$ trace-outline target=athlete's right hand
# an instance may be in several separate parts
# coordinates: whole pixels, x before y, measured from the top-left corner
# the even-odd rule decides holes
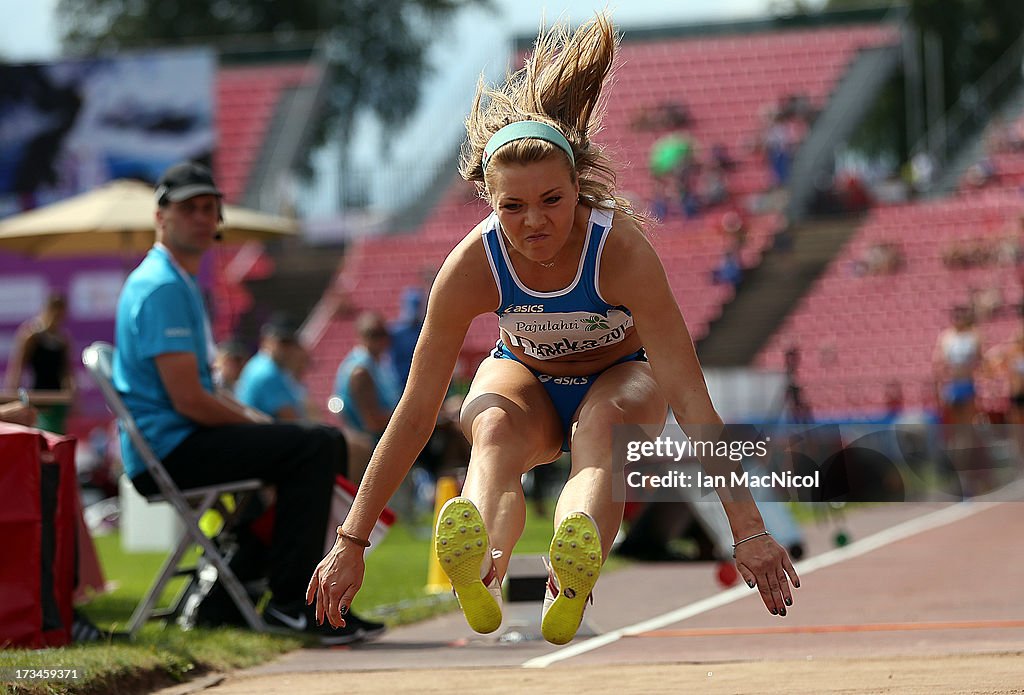
[[[360,588],[363,580],[365,569],[363,554],[364,549],[340,537],[332,548],[318,565],[313,574],[307,589],[306,598],[307,605],[316,600],[315,614],[318,623],[322,624],[325,616],[331,625],[336,628],[345,626],[344,616],[348,611],[354,597]]]

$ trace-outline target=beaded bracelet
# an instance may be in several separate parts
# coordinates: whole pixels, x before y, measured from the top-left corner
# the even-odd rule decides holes
[[[348,533],[343,530],[341,524],[337,528],[337,534],[340,538],[348,540],[363,548],[369,548],[372,543],[368,540],[363,539]]]
[[[737,546],[748,541],[764,536],[771,536],[770,532],[766,530],[758,533],[742,539],[738,541],[732,545],[733,551],[733,557],[735,560],[736,554],[736,550]]]

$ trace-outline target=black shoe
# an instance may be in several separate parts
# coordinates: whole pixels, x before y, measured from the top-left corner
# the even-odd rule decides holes
[[[322,625],[316,622],[314,610],[304,604],[278,605],[271,601],[263,612],[264,621],[272,631],[282,631],[302,634],[308,636],[316,637],[322,645],[329,646],[350,644],[362,641],[378,634],[383,630],[383,626],[375,623],[365,623],[351,614],[346,617],[346,626],[339,628],[334,628],[325,620]],[[363,625],[375,626],[381,628],[375,633],[370,633]]]
[[[355,626],[361,631],[363,640],[371,640],[383,634],[387,629],[385,624],[365,619],[357,616],[354,612],[350,611],[345,617],[347,626]]]
[[[97,626],[89,620],[89,618],[75,609],[73,611],[72,642],[79,643],[94,642],[100,640],[104,635]]]

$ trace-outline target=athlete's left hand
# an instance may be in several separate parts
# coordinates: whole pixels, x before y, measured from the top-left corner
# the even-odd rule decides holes
[[[788,607],[792,605],[793,599],[790,583],[796,588],[800,588],[800,580],[785,549],[770,536],[764,536],[738,545],[735,550],[735,560],[737,569],[750,588],[758,587],[762,599],[767,609],[774,615],[786,616]]]

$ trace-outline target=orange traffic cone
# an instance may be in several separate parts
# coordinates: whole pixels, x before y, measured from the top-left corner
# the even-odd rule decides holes
[[[434,548],[434,543],[430,542],[428,573],[426,591],[430,593],[440,593],[452,591],[451,583],[441,567]],[[457,481],[453,477],[445,476],[438,479],[436,484],[435,499],[434,524],[431,529],[431,538],[433,538],[433,531],[436,525],[439,512],[446,502],[458,495]]]

